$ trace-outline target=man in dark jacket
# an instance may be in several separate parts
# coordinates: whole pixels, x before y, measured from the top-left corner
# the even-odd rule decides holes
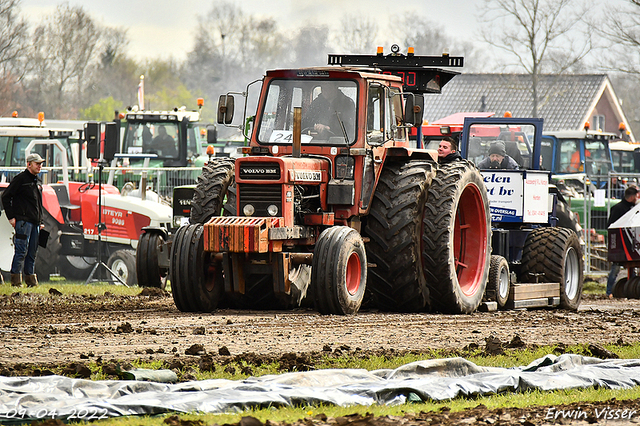
[[[448,164],[454,161],[458,161],[462,159],[461,155],[457,152],[457,143],[453,138],[449,137],[444,137],[440,142],[438,149],[438,164]]]
[[[319,139],[327,139],[331,136],[343,137],[343,133],[341,123],[344,125],[349,141],[352,141],[354,137],[355,121],[355,114],[356,110],[354,101],[343,93],[338,87],[336,82],[324,82],[321,87],[321,93],[314,99],[309,108],[309,111],[303,119],[303,128],[311,128],[318,133]]]
[[[44,160],[37,154],[29,154],[26,159],[27,168],[12,179],[9,185],[2,194],[2,203],[10,224],[15,228],[14,249],[14,255],[11,268],[11,285],[21,287],[22,279],[21,274],[24,265],[25,282],[30,288],[38,285],[35,273],[35,262],[40,230],[43,222],[43,214],[41,184],[38,175]]]
[[[611,208],[610,215],[607,224],[607,228],[623,216],[635,206],[640,193],[638,189],[634,184],[625,189],[624,195],[624,199]],[[609,298],[613,298],[612,291],[622,264],[617,263],[612,263],[607,282],[606,294]]]
[[[489,156],[477,164],[478,169],[502,169],[515,170],[519,168],[518,163],[506,153],[505,145],[503,141],[497,141],[490,146],[489,152]]]

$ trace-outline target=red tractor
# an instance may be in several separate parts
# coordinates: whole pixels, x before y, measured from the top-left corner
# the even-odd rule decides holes
[[[363,303],[388,311],[415,312],[429,310],[453,313],[470,313],[480,305],[485,291],[491,256],[489,202],[481,173],[468,161],[439,168],[435,151],[411,148],[407,131],[422,122],[423,93],[436,93],[458,73],[438,67],[461,67],[464,59],[447,55],[432,57],[400,54],[395,44],[390,55],[361,55],[328,55],[330,67],[272,70],[265,74],[248,147],[240,148],[245,155],[235,160],[217,159],[204,166],[191,205],[191,223],[176,231],[169,255],[171,287],[177,308],[185,312],[208,312],[222,305],[246,308],[296,307],[306,302],[325,314],[356,314]],[[217,122],[228,125],[232,123],[234,100],[232,95],[221,95]]]

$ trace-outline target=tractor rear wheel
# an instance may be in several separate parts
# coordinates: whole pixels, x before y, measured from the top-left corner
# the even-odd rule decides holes
[[[429,287],[431,305],[434,310],[449,313],[470,313],[477,309],[482,300],[485,291],[490,265],[490,246],[491,226],[487,193],[482,176],[475,166],[467,161],[458,161],[438,169],[429,189],[423,220],[423,236],[422,259],[425,270],[426,282]]]
[[[166,285],[168,270],[167,268],[161,268],[158,263],[158,252],[162,249],[165,242],[163,235],[158,232],[144,232],[140,237],[136,252],[136,270],[139,287],[154,287],[164,289]]]
[[[567,228],[553,227],[545,227],[532,230],[526,238],[523,250],[520,282],[537,282],[539,276],[544,276],[544,282],[551,282],[560,283],[560,307],[564,309],[577,310],[581,300],[583,285],[583,273],[582,252],[579,239],[573,231]]]
[[[626,297],[625,290],[626,284],[628,279],[629,278],[625,277],[617,281],[614,285],[612,292],[614,298],[624,298]]]
[[[137,285],[135,252],[133,250],[123,249],[122,250],[118,250],[111,254],[107,262],[107,266],[129,287]]]
[[[417,312],[425,310],[429,303],[429,290],[422,269],[421,255],[422,235],[422,217],[427,199],[428,188],[435,173],[435,163],[427,160],[416,160],[405,163],[389,163],[385,165],[380,177],[363,231],[370,241],[366,243],[368,259],[377,266],[368,271],[367,288],[374,306],[388,311]]]
[[[504,257],[497,255],[492,255],[489,272],[489,276],[486,291],[485,289],[484,301],[496,301],[499,309],[504,309],[508,300],[510,288],[509,266],[507,261]]]
[[[364,243],[359,233],[353,229],[345,226],[333,226],[322,232],[315,246],[312,264],[312,284],[315,307],[321,314],[354,314],[359,310],[364,296],[367,277],[367,260]]]
[[[198,178],[191,205],[190,224],[204,224],[212,217],[220,215],[227,190],[234,177],[235,166],[233,161],[228,159],[217,159],[202,167],[202,173]]]

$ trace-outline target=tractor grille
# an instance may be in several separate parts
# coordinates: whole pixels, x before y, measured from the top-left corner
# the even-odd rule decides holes
[[[278,208],[278,212],[276,216],[282,216],[282,185],[267,185],[245,184],[238,184],[239,209],[238,214],[240,216],[244,216],[244,205],[251,204],[255,209],[254,217],[269,217],[267,211],[267,207],[272,204],[276,205]]]

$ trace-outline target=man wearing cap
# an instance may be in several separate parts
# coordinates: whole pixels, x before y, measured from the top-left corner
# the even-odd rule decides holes
[[[489,151],[489,156],[476,165],[480,169],[509,169],[514,170],[519,168],[518,163],[514,159],[507,155],[504,142],[498,141],[491,144]]]
[[[9,185],[2,193],[2,204],[11,225],[15,228],[14,249],[14,255],[11,268],[11,286],[21,286],[22,280],[21,274],[24,266],[25,282],[29,288],[38,284],[35,272],[35,262],[39,236],[39,232],[43,225],[42,189],[40,180],[38,176],[44,161],[37,153],[27,155],[27,168],[12,179]]]

